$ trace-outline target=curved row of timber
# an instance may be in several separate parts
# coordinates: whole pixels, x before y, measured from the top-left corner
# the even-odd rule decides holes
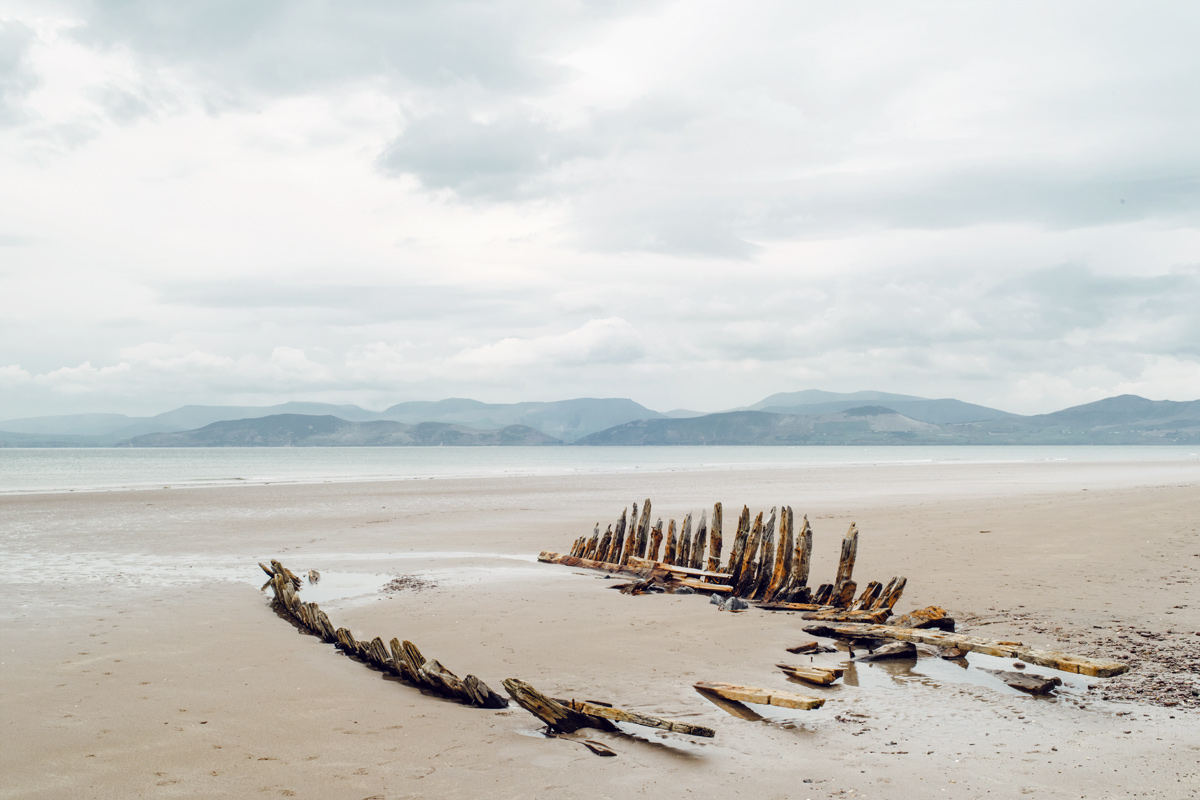
[[[856,598],[857,584],[852,578],[858,545],[858,528],[852,523],[842,541],[837,572],[832,582],[809,587],[813,532],[806,515],[797,530],[791,506],[772,508],[766,521],[761,511],[752,520],[749,508],[743,505],[727,560],[723,563],[722,503],[714,504],[711,523],[705,510],[693,534],[691,512],[686,515],[677,530],[675,519],[670,519],[664,536],[662,518],[650,526],[652,503],[648,497],[639,511],[637,502],[602,534],[598,523],[591,537],[575,539],[568,556],[547,551],[538,556],[541,561],[636,575],[672,588],[684,586],[701,591],[721,593],[758,602],[763,609],[807,611],[822,615],[813,618],[843,621],[881,622],[887,619],[906,586],[906,578],[894,576],[887,584],[872,580]]]
[[[298,593],[302,585],[301,579],[275,559],[269,565],[258,564],[270,578],[263,588],[271,587],[273,591],[272,607],[300,628],[335,646],[349,657],[398,677],[405,682],[472,706],[491,709],[508,708],[508,700],[494,692],[480,679],[473,675],[460,678],[436,660],[426,658],[413,643],[393,638],[386,647],[379,636],[367,642],[357,640],[347,628],[334,626],[328,616],[317,604],[300,600]],[[552,733],[569,733],[584,727],[615,731],[614,720],[701,737],[714,737],[715,731],[711,728],[689,723],[662,719],[642,713],[623,710],[601,702],[550,698],[519,679],[506,679],[503,684],[507,692],[523,707],[544,722]]]

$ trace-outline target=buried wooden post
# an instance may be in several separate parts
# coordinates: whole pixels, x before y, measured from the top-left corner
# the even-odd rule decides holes
[[[677,541],[675,519],[669,519],[668,529],[662,562],[669,565],[674,565],[676,561],[677,549]]]
[[[676,562],[679,566],[687,567],[691,567],[692,563],[691,552],[692,543],[691,536],[692,527],[691,512],[687,512],[683,520],[679,536],[678,551]]]
[[[765,593],[775,566],[775,542],[776,508],[772,507],[769,519],[764,527],[759,562],[748,597],[752,599],[761,599]]]
[[[598,560],[608,561],[607,553],[611,546],[612,534],[612,527],[610,524],[603,535],[597,550],[596,556]]]
[[[707,511],[702,509],[702,514],[692,546],[691,562],[690,566],[695,569],[703,570],[706,566],[705,559],[705,552],[707,544]]]
[[[714,504],[711,532],[709,534],[709,555],[707,565],[707,572],[719,572],[721,568],[722,542],[722,505],[719,501]]]
[[[791,507],[781,507],[780,534],[774,568],[766,590],[763,594],[763,599],[769,602],[775,600],[780,595],[786,584],[790,571],[792,555],[794,544],[792,528],[792,520]]]
[[[842,542],[841,553],[836,577],[833,585],[838,586],[851,579],[856,557],[858,541],[858,532],[856,525],[852,522],[847,533]]]
[[[651,502],[650,498],[646,498],[643,504],[642,513],[642,519],[638,535],[636,551],[632,554],[641,557],[646,557],[647,549],[650,537],[650,524]]]
[[[659,518],[649,536],[649,545],[646,557],[653,561],[659,561],[659,551],[663,538],[662,520]]]
[[[806,514],[802,521],[801,531],[797,534],[793,556],[793,565],[786,600],[790,602],[806,602],[812,594],[807,584],[810,570],[813,533]]]
[[[757,573],[757,560],[758,552],[763,536],[764,527],[763,512],[759,512],[755,518],[753,526],[749,534],[742,557],[742,566],[735,590],[736,596],[747,596],[753,586]]]
[[[731,550],[727,572],[731,575],[730,584],[735,586],[741,577],[743,557],[749,535],[749,507],[744,506],[739,518],[734,540]]]
[[[610,563],[621,563],[624,546],[624,539],[627,523],[627,511],[623,509],[616,526],[610,548],[604,560]]]

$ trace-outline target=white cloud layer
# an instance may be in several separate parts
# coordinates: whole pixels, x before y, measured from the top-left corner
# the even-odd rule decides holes
[[[0,418],[86,411],[156,412],[183,403],[238,403],[309,399],[382,405],[463,394],[490,401],[626,395],[653,407],[714,410],[753,402],[777,390],[871,388],[969,400],[1021,412],[1041,412],[1122,392],[1182,400],[1200,396],[1200,105],[1194,102],[1200,11],[1180,2],[954,3],[849,6],[814,2],[703,3],[289,2],[0,1]]]

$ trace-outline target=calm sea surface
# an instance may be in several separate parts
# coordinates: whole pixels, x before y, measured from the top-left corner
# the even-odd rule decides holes
[[[773,468],[877,464],[1089,462],[1137,462],[1200,461],[1200,449],[1193,446],[1004,446],[986,447],[956,446],[878,447],[426,447],[266,448],[160,448],[0,449],[0,494],[24,493],[277,483],[313,483],[331,481],[395,480],[462,477],[557,475]]]

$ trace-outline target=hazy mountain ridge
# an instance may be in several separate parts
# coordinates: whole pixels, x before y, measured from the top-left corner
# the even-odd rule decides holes
[[[428,422],[412,425],[389,420],[349,421],[329,415],[280,414],[264,417],[218,422],[190,431],[151,434],[135,437],[122,445],[133,447],[289,447],[312,446],[439,446],[560,445],[561,441],[526,426],[512,425],[497,430],[485,431],[447,423]]]
[[[711,414],[678,410],[660,414],[631,400],[582,398],[564,401],[493,404],[462,398],[401,403],[377,413],[357,406],[295,402],[266,407],[218,406],[186,406],[151,417],[139,418],[116,414],[87,414],[0,421],[0,447],[164,446],[169,440],[193,447],[207,435],[224,447],[241,435],[249,446],[301,446],[366,444],[583,444],[1151,444],[1200,442],[1200,401],[1154,401],[1132,395],[1119,396],[1042,415],[1022,416],[948,398],[939,400],[871,391],[846,394],[810,390],[772,395],[752,407]],[[254,427],[247,422],[278,417],[328,418],[340,424],[321,422],[313,429],[271,434],[273,422]],[[222,427],[201,436],[197,433],[220,422],[237,422],[240,426]]]

